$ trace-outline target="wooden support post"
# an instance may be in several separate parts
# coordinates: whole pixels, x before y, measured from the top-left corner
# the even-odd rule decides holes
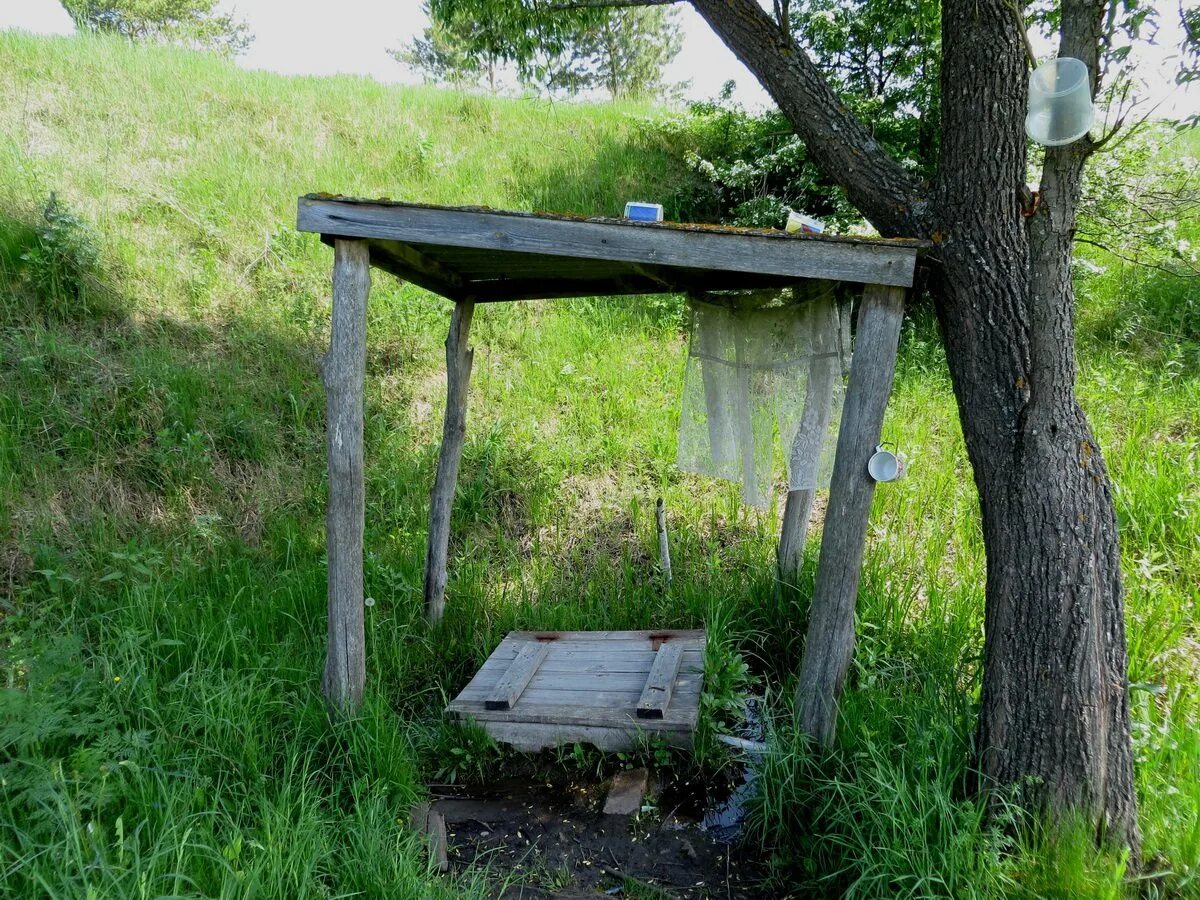
[[[828,747],[836,734],[837,704],[853,654],[855,609],[870,508],[875,486],[867,471],[867,463],[879,441],[883,419],[893,379],[904,303],[904,289],[869,284],[864,291],[858,319],[858,333],[837,445],[828,507],[825,517],[820,556],[797,695],[797,727]]]
[[[670,589],[672,582],[672,569],[671,565],[664,499],[660,496],[656,502],[656,526],[659,544],[660,566],[666,587]]]
[[[723,472],[733,459],[733,443],[723,402],[722,379],[716,370],[714,360],[719,359],[724,349],[721,345],[721,335],[718,331],[716,321],[702,323],[703,312],[696,310],[692,326],[696,330],[701,352],[704,357],[700,362],[705,400],[711,455],[719,470]],[[691,294],[691,299],[698,300],[697,295]]]
[[[432,491],[424,590],[425,613],[430,624],[439,622],[443,615],[451,512],[465,437],[468,386],[473,360],[473,352],[468,342],[475,303],[470,298],[456,302],[446,343],[447,373],[447,396],[442,441],[434,486]]]
[[[809,523],[816,490],[810,489],[789,490],[786,497],[777,552],[777,586],[783,597],[795,597],[801,571]]]
[[[807,376],[805,403],[791,451],[791,468],[794,475],[798,466],[812,464],[812,471],[800,473],[800,481],[815,482],[823,444],[832,414],[835,382],[841,377],[841,356],[825,356],[840,343],[836,331],[829,334],[819,327],[815,332]],[[814,488],[789,490],[786,499],[777,555],[777,579],[779,587],[786,595],[794,595],[799,578],[815,492]],[[836,306],[832,311],[831,329],[841,328]]]
[[[343,713],[355,711],[361,702],[365,678],[363,567],[364,497],[363,448],[363,400],[366,356],[366,315],[370,283],[368,246],[364,241],[336,239],[335,247],[330,348],[321,365],[327,400],[327,448],[329,472],[329,498],[327,512],[328,597],[328,632],[327,657],[322,686],[329,707]]]

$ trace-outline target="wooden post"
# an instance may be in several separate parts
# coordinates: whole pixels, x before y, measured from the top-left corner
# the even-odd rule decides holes
[[[660,496],[656,502],[656,526],[659,543],[660,565],[666,587],[670,589],[672,582],[672,574],[664,499]]]
[[[823,443],[832,413],[835,382],[841,375],[841,358],[823,355],[833,349],[825,339],[828,335],[819,327],[815,331],[806,386],[805,404],[792,448],[791,467],[793,471],[805,461],[814,461],[814,468],[803,480],[815,480]],[[788,491],[786,499],[777,555],[777,577],[779,588],[787,594],[794,594],[802,565],[803,555],[815,492],[814,487]],[[832,328],[841,328],[836,306],[833,311]],[[841,342],[834,340],[834,347]]]
[[[737,396],[737,402],[734,410],[740,454],[743,503],[750,506],[758,505],[758,475],[753,416],[750,367],[747,357],[746,338],[744,330],[735,326],[734,331]]]
[[[794,594],[802,567],[803,553],[816,489],[789,490],[786,497],[777,553],[777,582],[786,597]]]
[[[714,362],[722,355],[721,335],[715,318],[706,323],[700,322],[705,316],[701,310],[696,309],[693,322],[703,358],[700,362],[706,407],[706,413],[711,455],[719,470],[723,472],[733,458],[732,436],[729,430],[720,378],[714,366],[720,364]],[[690,298],[696,302],[704,302],[696,295],[691,293]]]
[[[869,284],[864,291],[858,318],[858,333],[837,445],[828,507],[826,513],[817,575],[797,693],[797,727],[828,747],[836,734],[837,704],[853,654],[855,609],[870,508],[875,486],[867,471],[867,463],[879,441],[884,414],[893,379],[904,303],[904,289]]]
[[[321,365],[327,400],[327,448],[329,472],[329,498],[327,512],[328,595],[328,631],[327,656],[322,685],[327,702],[336,712],[353,712],[361,702],[365,678],[363,570],[364,498],[363,450],[363,396],[366,354],[366,314],[370,283],[368,246],[364,241],[336,239],[335,247],[330,348]]]
[[[425,614],[430,623],[438,623],[443,615],[451,512],[465,436],[468,386],[473,360],[473,352],[468,342],[475,303],[470,298],[456,302],[446,343],[447,371],[447,396],[442,441],[434,486],[432,491],[424,590]]]

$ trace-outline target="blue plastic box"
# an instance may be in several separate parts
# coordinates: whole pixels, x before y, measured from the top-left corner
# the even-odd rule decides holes
[[[661,222],[663,218],[663,205],[636,201],[630,201],[625,204],[625,218],[636,221],[651,222]]]

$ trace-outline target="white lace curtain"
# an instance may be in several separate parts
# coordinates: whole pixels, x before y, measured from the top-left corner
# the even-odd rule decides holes
[[[692,299],[690,340],[680,421],[678,462],[681,469],[742,484],[743,502],[762,509],[770,505],[778,434],[790,491],[828,486],[850,357],[848,304],[838,304],[833,282],[817,281],[783,292],[722,297],[711,302]]]

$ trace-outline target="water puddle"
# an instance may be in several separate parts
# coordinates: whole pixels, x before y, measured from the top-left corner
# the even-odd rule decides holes
[[[724,743],[743,753],[747,760],[732,790],[725,799],[711,805],[705,811],[699,827],[716,840],[728,844],[734,843],[740,836],[747,813],[747,805],[755,792],[756,764],[764,750],[765,725],[762,721],[761,701],[757,698],[748,698],[746,705],[746,716],[738,735],[719,738]]]

